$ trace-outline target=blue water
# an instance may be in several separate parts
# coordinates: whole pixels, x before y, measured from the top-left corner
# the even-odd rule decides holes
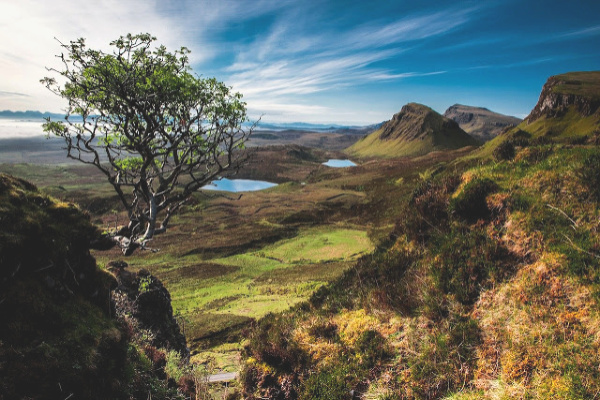
[[[348,167],[357,166],[357,164],[349,160],[333,159],[331,159],[324,163],[323,162],[324,165],[335,168],[341,168]]]
[[[233,192],[237,192],[254,191],[266,189],[272,187],[277,186],[277,184],[264,181],[253,180],[243,179],[231,179],[223,178],[219,180],[214,181],[209,184],[202,187],[202,189],[209,190],[213,190]]]

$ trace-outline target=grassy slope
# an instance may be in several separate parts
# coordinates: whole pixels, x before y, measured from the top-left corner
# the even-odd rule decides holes
[[[583,177],[600,174],[600,155],[594,146],[531,145],[520,149],[513,161],[489,162],[474,168],[456,166],[452,174],[442,174],[422,182],[412,196],[411,208],[399,221],[390,241],[347,273],[338,282],[319,291],[309,302],[292,312],[266,318],[252,336],[246,351],[247,362],[243,376],[247,397],[268,395],[270,390],[285,390],[275,383],[261,388],[252,382],[290,382],[289,397],[346,398],[351,388],[366,392],[368,398],[394,399],[407,398],[591,398],[599,391],[600,317],[598,310],[600,291],[600,227],[596,184]],[[328,394],[319,391],[318,387],[329,387]],[[265,347],[266,337],[273,345]],[[471,219],[479,211],[479,218]]]
[[[553,91],[557,93],[566,94],[571,94],[595,98],[600,98],[600,71],[584,71],[580,72],[573,72],[556,76],[565,82],[554,87]]]
[[[476,144],[474,139],[466,135],[458,137],[452,137],[436,130],[424,139],[410,140],[390,140],[380,139],[384,129],[379,129],[360,140],[344,151],[351,156],[363,158],[392,158],[421,156],[434,151],[457,149],[467,146],[472,146]]]
[[[0,219],[3,225],[0,235],[0,357],[0,398],[12,399],[17,398],[40,399],[73,397],[91,399],[167,398],[178,398],[176,389],[168,386],[166,381],[154,374],[154,366],[137,345],[132,342],[127,330],[111,317],[109,291],[115,282],[113,277],[97,268],[94,260],[89,254],[89,242],[99,235],[89,219],[77,206],[57,200],[38,190],[30,183],[0,173]]]
[[[358,156],[363,158],[380,157],[389,158],[414,156],[423,155],[438,148],[434,148],[433,138],[428,138],[427,140],[409,141],[387,141],[380,138],[384,130],[380,129],[355,143],[345,151],[352,156]]]
[[[593,137],[597,134],[600,123],[600,115],[595,114],[587,117],[582,117],[572,105],[563,115],[554,118],[542,117],[529,124],[525,121],[514,128],[486,143],[477,151],[470,156],[473,158],[490,157],[493,151],[502,143],[508,141],[514,141],[515,136],[524,136],[528,142],[535,143],[568,143],[585,141]]]

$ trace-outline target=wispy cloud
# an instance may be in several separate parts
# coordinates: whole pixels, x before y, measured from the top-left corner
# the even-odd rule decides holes
[[[251,111],[257,114],[269,113],[277,104],[279,110],[290,111],[296,109],[300,115],[303,108],[293,99],[298,96],[380,81],[400,80],[441,74],[446,71],[403,71],[401,66],[382,66],[382,62],[398,58],[402,53],[409,52],[420,41],[447,33],[468,22],[473,9],[456,11],[450,10],[428,14],[405,16],[389,22],[378,21],[339,29],[332,28],[320,30],[318,35],[308,26],[292,22],[293,17],[283,16],[275,22],[268,32],[258,37],[241,52],[227,69],[231,74],[226,81],[243,94]],[[269,101],[270,110],[265,108],[264,98],[274,99],[276,103]]]
[[[570,39],[583,37],[587,37],[591,36],[600,35],[600,24],[595,26],[589,27],[586,28],[564,33],[555,37],[558,39],[562,38],[566,39]]]
[[[0,91],[0,97],[31,97],[28,95],[23,93],[13,92]]]
[[[229,2],[217,1],[208,3],[188,0],[174,1],[146,0],[98,0],[93,2],[73,0],[57,0],[50,2],[35,0],[21,0],[17,2],[0,2],[0,23],[2,27],[0,41],[0,90],[9,93],[25,93],[30,99],[1,96],[0,108],[25,109],[36,109],[58,111],[63,107],[56,96],[50,93],[39,83],[39,79],[48,74],[45,67],[59,66],[55,57],[62,50],[55,38],[65,43],[83,37],[91,48],[109,50],[109,43],[120,36],[129,33],[149,32],[158,38],[159,43],[172,50],[185,45],[192,50],[191,61],[196,64],[207,63],[221,52],[218,41],[214,39],[215,33],[225,29],[234,21],[238,22],[278,9],[281,2],[259,0],[250,2],[242,1]]]
[[[345,45],[355,49],[359,49],[386,46],[420,40],[446,33],[467,22],[474,9],[453,11],[447,10],[427,15],[421,15],[403,18],[397,21],[382,25],[370,24],[362,27],[352,32],[346,39]]]

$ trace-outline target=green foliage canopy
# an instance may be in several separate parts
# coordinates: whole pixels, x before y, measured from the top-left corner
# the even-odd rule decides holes
[[[246,107],[241,94],[231,92],[229,87],[213,78],[199,78],[191,72],[188,55],[190,51],[184,47],[171,53],[163,46],[151,47],[156,38],[148,34],[129,35],[111,42],[112,53],[87,48],[84,38],[61,45],[65,52],[58,56],[62,63],[63,69],[48,68],[56,77],[46,77],[40,81],[52,92],[68,101],[65,121],[46,120],[44,130],[48,133],[65,139],[68,157],[99,168],[114,188],[128,213],[130,221],[125,242],[140,245],[166,229],[170,216],[189,199],[191,194],[209,182],[228,173],[236,172],[244,162],[242,149],[255,125],[245,130],[242,124],[247,121]]]

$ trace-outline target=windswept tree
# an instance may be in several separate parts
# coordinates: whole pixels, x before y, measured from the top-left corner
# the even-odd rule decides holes
[[[48,68],[55,76],[40,80],[49,90],[68,101],[65,121],[46,120],[43,130],[65,140],[68,157],[96,167],[104,174],[116,192],[129,217],[129,224],[115,239],[121,246],[124,253],[129,254],[166,229],[170,219],[178,209],[188,201],[193,193],[214,179],[237,172],[245,160],[241,151],[254,126],[246,129],[242,124],[247,121],[246,107],[241,94],[231,92],[230,88],[215,79],[204,79],[193,74],[189,65],[189,50],[184,47],[172,53],[163,46],[152,47],[156,39],[148,34],[129,35],[111,42],[112,49],[109,53],[87,48],[84,38],[61,45],[65,52],[57,56],[62,62],[62,69]]]

